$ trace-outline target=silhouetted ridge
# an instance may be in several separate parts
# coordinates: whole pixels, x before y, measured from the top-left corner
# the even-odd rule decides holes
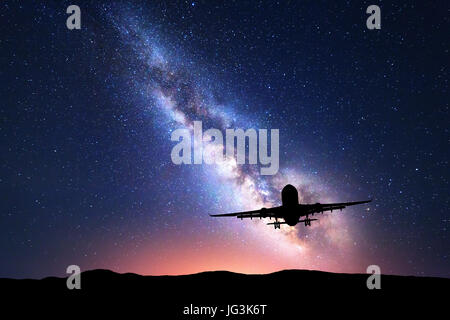
[[[383,314],[380,310],[373,310],[374,306],[397,309],[403,313],[413,312],[430,304],[435,308],[442,308],[450,288],[450,279],[444,278],[381,275],[381,290],[368,290],[366,283],[369,274],[341,274],[309,270],[285,270],[267,274],[253,274],[249,275],[224,271],[211,271],[179,276],[145,276],[132,273],[119,274],[109,270],[88,270],[81,273],[81,290],[67,290],[65,278],[48,277],[41,280],[0,279],[0,284],[3,291],[8,293],[4,302],[6,308],[18,302],[27,305],[65,305],[69,303],[84,308],[93,308],[102,314],[110,314],[116,316],[116,312],[147,312],[152,309],[152,315],[159,314],[161,319],[193,319],[183,315],[184,307],[194,305],[212,305],[226,308],[230,304],[264,304],[268,306],[264,319],[273,318],[278,319],[300,314],[304,316],[310,312],[314,316],[314,310],[324,314],[330,312],[334,316],[341,311],[344,316],[347,307],[356,305],[360,308],[367,307],[371,312]]]

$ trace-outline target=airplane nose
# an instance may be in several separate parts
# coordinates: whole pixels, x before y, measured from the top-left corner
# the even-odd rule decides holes
[[[288,206],[294,206],[298,204],[298,193],[296,188],[290,184],[287,184],[283,189],[281,193],[282,201],[283,205]]]

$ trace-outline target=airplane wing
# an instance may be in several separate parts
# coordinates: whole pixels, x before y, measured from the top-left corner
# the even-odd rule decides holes
[[[365,201],[347,202],[343,203],[339,203],[323,204],[319,203],[308,205],[305,215],[307,214],[322,213],[326,211],[341,210],[349,206],[350,206],[367,203],[371,202],[373,200],[367,200]]]
[[[209,215],[212,217],[232,217],[234,216],[241,219],[246,218],[260,218],[273,217],[277,217],[277,213],[280,209],[282,207],[274,207],[272,208],[264,208],[257,210],[240,212],[223,214]]]

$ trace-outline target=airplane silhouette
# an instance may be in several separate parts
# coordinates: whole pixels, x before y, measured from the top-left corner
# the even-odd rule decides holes
[[[311,221],[319,220],[309,218],[309,215],[313,215],[316,213],[323,213],[325,211],[341,210],[348,206],[367,203],[371,202],[371,200],[352,202],[324,204],[319,203],[311,204],[299,204],[297,188],[289,184],[283,188],[281,193],[282,205],[277,207],[269,208],[264,208],[257,210],[233,213],[209,215],[213,217],[222,217],[235,216],[240,219],[247,218],[253,219],[254,218],[275,218],[275,222],[267,223],[267,225],[274,225],[275,229],[280,229],[280,224],[286,224],[290,226],[294,226],[300,222],[304,222],[305,226],[311,226]],[[284,222],[277,221],[282,218]],[[302,220],[300,220],[301,217],[306,217]]]

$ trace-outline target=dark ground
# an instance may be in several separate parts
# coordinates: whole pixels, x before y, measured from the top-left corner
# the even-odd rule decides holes
[[[368,290],[366,284],[368,274],[336,274],[316,271],[290,270],[264,275],[246,275],[220,271],[181,276],[142,276],[134,274],[119,274],[106,270],[94,270],[81,273],[81,290],[67,290],[66,279],[52,277],[39,280],[0,279],[0,286],[2,293],[2,313],[10,311],[14,314],[26,314],[35,317],[39,315],[63,317],[67,316],[102,317],[124,315],[128,318],[161,319],[206,319],[212,316],[183,315],[183,311],[185,306],[216,306],[225,311],[217,313],[214,319],[300,319],[304,317],[341,316],[356,316],[363,319],[369,316],[413,315],[420,311],[441,313],[441,317],[447,314],[447,305],[449,301],[450,279],[441,278],[412,277],[381,275],[381,290]],[[226,317],[228,306],[235,304],[266,305],[265,314],[233,315]]]

